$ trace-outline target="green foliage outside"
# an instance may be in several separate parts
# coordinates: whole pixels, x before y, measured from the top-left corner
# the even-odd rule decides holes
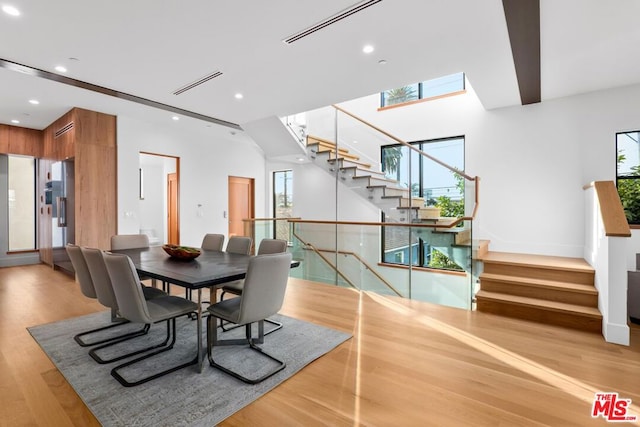
[[[640,178],[638,179],[618,179],[617,184],[617,188],[626,217],[629,224],[640,224]],[[640,176],[640,166],[634,166],[630,168],[631,172],[620,176]],[[626,159],[624,154],[619,153],[617,162],[619,167]]]
[[[446,196],[441,196],[436,199],[435,206],[441,209],[441,217],[456,217],[458,218],[464,216],[464,198],[460,200],[455,201]],[[464,269],[443,253],[435,249],[432,249],[430,259],[428,266],[432,268],[455,270],[462,270]],[[464,178],[458,174],[454,174],[454,178],[456,179],[456,188],[459,190],[460,194],[464,194]]]
[[[416,89],[411,86],[405,86],[398,88],[389,90],[385,92],[386,97],[385,101],[385,105],[392,105],[401,103],[406,102],[417,99]]]

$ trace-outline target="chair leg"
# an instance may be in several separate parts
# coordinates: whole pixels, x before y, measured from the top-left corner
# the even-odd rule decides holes
[[[281,371],[286,367],[285,362],[267,353],[261,348],[255,345],[251,330],[251,324],[245,325],[246,340],[229,340],[217,341],[217,327],[215,327],[213,316],[210,316],[207,321],[207,354],[209,362],[211,366],[224,372],[248,384],[256,384],[261,382]],[[213,348],[216,344],[227,343],[230,341],[242,341],[242,344],[248,344],[249,348],[264,356],[269,359],[278,363],[277,367],[258,378],[248,378],[234,371],[215,362],[213,355]],[[263,336],[263,322],[259,322],[262,330],[259,334]]]
[[[111,371],[111,375],[121,384],[126,387],[130,387],[139,385],[194,364],[198,364],[198,355],[188,362],[180,364],[136,381],[129,381],[122,376],[119,371],[122,369],[172,349],[176,340],[176,319],[174,318],[167,321],[167,338],[164,343],[165,345],[169,340],[169,335],[171,335],[171,343],[153,352],[114,367]]]
[[[143,335],[147,334],[150,328],[150,324],[146,324],[140,332],[144,331],[144,333],[138,333],[140,334],[126,337],[117,341],[110,342],[94,348],[89,351],[89,355],[99,364],[105,364],[118,361],[135,355],[140,354],[165,346],[170,341],[169,321],[167,321],[167,332],[165,340],[161,343],[142,349],[127,353],[111,358],[105,359],[98,355],[98,351],[137,337]]]
[[[110,329],[124,324],[129,323],[126,319],[118,319],[114,321],[114,323],[106,326],[86,331],[78,334],[73,337],[76,342],[82,347],[88,347],[96,345],[102,344],[120,339],[126,336],[133,334],[138,334],[139,331],[123,335],[107,338],[92,342],[87,342],[81,338],[84,336],[95,333]]]

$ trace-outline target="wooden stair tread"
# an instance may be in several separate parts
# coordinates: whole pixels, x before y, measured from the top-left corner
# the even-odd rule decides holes
[[[594,269],[583,259],[577,258],[537,255],[488,251],[481,260],[485,263],[490,263],[510,265],[527,265],[532,267],[541,268],[565,270],[583,272],[594,272]]]
[[[590,285],[543,279],[530,278],[506,275],[487,273],[481,273],[479,277],[481,281],[484,279],[492,280],[517,285],[525,285],[543,288],[554,288],[560,290],[571,292],[584,293],[594,295],[598,295],[598,291],[594,286]]]
[[[346,167],[344,166],[345,163],[350,164],[352,164],[356,166],[360,166],[367,169],[371,168],[371,164],[370,164],[353,159],[348,159],[343,157],[339,157],[335,158],[336,157],[326,160],[331,164],[341,161],[344,164],[341,167]]]
[[[391,184],[396,184],[399,182],[397,181],[382,177],[364,176],[355,176],[351,179],[358,180],[371,179],[375,179],[377,183],[378,182],[383,182]]]
[[[341,171],[345,171],[349,169],[354,169],[354,172],[359,172],[378,175],[385,176],[385,173],[383,172],[373,170],[357,166],[347,166],[345,167],[341,167],[340,169]]]
[[[328,146],[324,144],[320,143],[321,144],[313,143],[315,144],[311,144],[311,146],[315,145],[319,145],[316,151],[319,153],[328,152],[332,152],[332,153],[336,151],[336,147],[334,146]],[[349,153],[348,149],[340,148],[339,147],[338,152],[341,154],[345,154]]]
[[[492,300],[493,301],[536,308],[538,309],[556,312],[570,313],[575,315],[597,319],[601,319],[602,315],[597,308],[564,303],[541,299],[485,291],[481,289],[476,294],[476,299]]]

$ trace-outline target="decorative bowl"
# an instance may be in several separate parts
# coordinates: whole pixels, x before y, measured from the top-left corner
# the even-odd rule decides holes
[[[201,250],[197,248],[182,246],[166,244],[162,246],[163,249],[170,257],[181,260],[192,260],[201,255]]]

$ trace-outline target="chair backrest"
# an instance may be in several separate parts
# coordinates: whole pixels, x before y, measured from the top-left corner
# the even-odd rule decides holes
[[[235,236],[231,236],[227,244],[226,252],[240,254],[249,255],[250,253],[252,243],[252,239],[249,237]]]
[[[260,243],[257,255],[272,254],[286,252],[287,246],[287,241],[278,239],[263,239]]]
[[[84,257],[93,281],[98,300],[104,306],[117,310],[118,308],[117,301],[114,293],[113,288],[104,260],[101,250],[92,248],[82,248],[82,253]]]
[[[138,248],[145,248],[149,247],[149,237],[145,234],[130,234],[126,235],[115,235],[111,236],[111,250],[118,250]]]
[[[72,244],[66,244],[66,250],[76,274],[76,281],[79,283],[81,291],[86,297],[95,299],[97,296],[95,288],[87,265],[79,246]]]
[[[223,246],[225,238],[224,234],[206,234],[203,239],[201,246],[201,248],[205,250],[222,251]]]
[[[120,254],[115,254],[103,252],[104,261],[110,278],[118,305],[119,312],[122,317],[132,322],[149,324],[153,322],[148,309],[143,293],[142,288],[139,284],[138,277],[134,264],[128,256]]]
[[[261,255],[255,256],[250,260],[241,297],[239,319],[237,323],[242,324],[252,323],[266,318],[278,312],[282,306],[288,280],[289,272],[291,265],[292,253],[285,253]]]

